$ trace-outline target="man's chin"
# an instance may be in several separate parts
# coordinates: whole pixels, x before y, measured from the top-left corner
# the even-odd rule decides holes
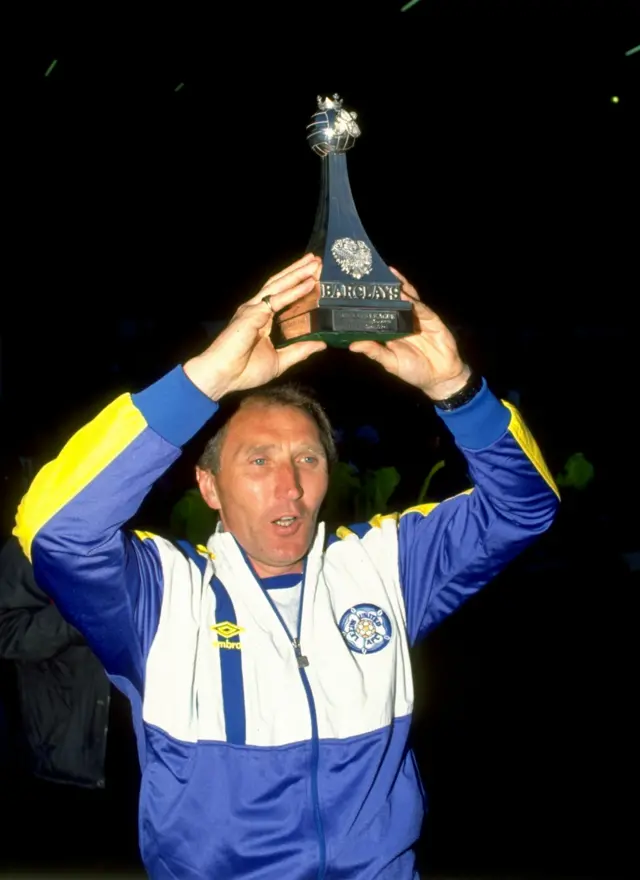
[[[294,565],[302,562],[308,553],[309,548],[307,544],[295,548],[291,547],[274,549],[271,555],[273,560],[273,564],[277,565],[286,566]]]
[[[299,534],[290,539],[283,538],[274,543],[269,554],[272,558],[274,564],[285,566],[293,565],[302,561],[308,553],[312,543],[312,536]]]
[[[260,544],[254,550],[248,542],[244,547],[245,551],[256,567],[262,570],[261,577],[273,576],[279,573],[284,574],[302,570],[303,561],[312,545],[315,533],[315,524],[312,530],[305,523],[303,528],[299,528],[294,534],[284,535],[262,534]]]

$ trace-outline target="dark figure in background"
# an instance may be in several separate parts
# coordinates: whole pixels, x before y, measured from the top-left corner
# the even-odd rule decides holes
[[[16,505],[27,490],[33,478],[35,465],[31,458],[24,457],[15,450],[4,447],[0,452],[0,546],[11,534],[15,518],[15,509]]]
[[[32,567],[13,536],[0,551],[0,695],[6,711],[7,758],[3,775],[12,792],[12,819],[16,824],[15,834],[7,834],[2,849],[2,858],[21,862],[38,856],[47,866],[57,861],[67,862],[87,854],[94,860],[106,855],[105,821],[118,832],[116,847],[128,862],[136,857],[136,763],[129,709],[121,695],[111,689],[106,673],[80,633],[64,620],[57,608],[36,583]],[[25,855],[24,825],[38,827],[38,847]]]

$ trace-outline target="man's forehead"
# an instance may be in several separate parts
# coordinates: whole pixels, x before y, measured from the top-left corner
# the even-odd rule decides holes
[[[297,407],[284,405],[268,405],[258,402],[252,402],[238,410],[229,421],[227,437],[230,446],[272,446],[288,444],[293,442],[321,444],[319,428],[313,418],[303,410]]]

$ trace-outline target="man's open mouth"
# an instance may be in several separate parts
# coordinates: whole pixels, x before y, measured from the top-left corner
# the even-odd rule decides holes
[[[293,516],[284,516],[271,522],[277,525],[282,526],[288,526],[294,523],[299,517]]]

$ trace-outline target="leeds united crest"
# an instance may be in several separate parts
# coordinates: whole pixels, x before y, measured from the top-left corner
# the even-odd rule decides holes
[[[391,638],[392,630],[391,623],[386,613],[376,605],[363,603],[352,607],[344,613],[339,623],[339,627],[347,644],[352,651],[363,654],[378,652],[387,645]]]
[[[359,279],[371,272],[372,266],[372,254],[371,250],[365,242],[361,240],[355,240],[351,238],[342,238],[336,240],[331,247],[331,253],[339,267],[347,274],[357,279]]]

